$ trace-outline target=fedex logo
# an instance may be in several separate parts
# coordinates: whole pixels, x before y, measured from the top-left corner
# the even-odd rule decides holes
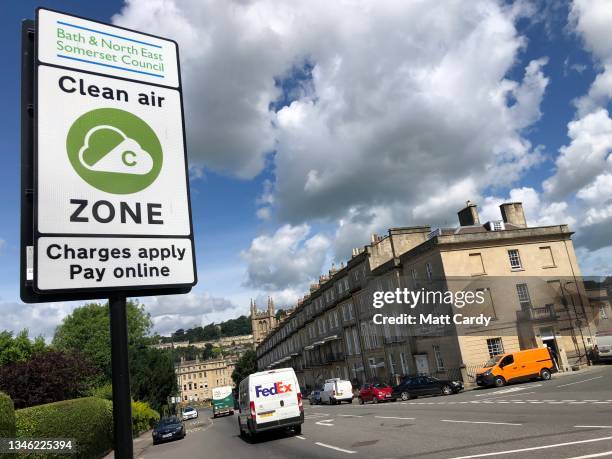
[[[292,391],[291,384],[284,384],[281,382],[275,382],[273,386],[268,388],[262,388],[262,385],[255,386],[256,397],[262,396],[267,397],[267,396],[280,394],[290,392]]]

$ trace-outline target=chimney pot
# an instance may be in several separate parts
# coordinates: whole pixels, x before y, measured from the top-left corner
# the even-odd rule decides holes
[[[504,222],[523,228],[527,227],[526,220],[522,204],[521,202],[511,202],[507,203],[500,204],[501,215]]]
[[[465,208],[461,209],[458,213],[459,222],[460,226],[469,226],[481,224],[480,223],[478,212],[476,204],[471,203],[471,201],[467,201],[466,204],[467,204]]]

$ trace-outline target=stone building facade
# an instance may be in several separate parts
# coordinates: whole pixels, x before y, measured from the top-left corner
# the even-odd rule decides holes
[[[233,386],[234,384],[231,376],[236,362],[234,358],[225,358],[201,361],[196,359],[192,361],[181,361],[175,368],[180,397],[183,403],[206,401],[212,399],[212,389],[216,387],[225,386]]]
[[[553,349],[562,370],[586,364],[588,352],[593,345],[595,312],[587,297],[571,239],[572,234],[567,225],[528,227],[521,203],[505,203],[500,206],[502,219],[481,224],[476,205],[469,203],[458,213],[460,225],[455,228],[431,228],[427,226],[390,229],[385,236],[372,235],[371,243],[361,249],[356,249],[347,264],[331,270],[314,284],[289,316],[257,346],[257,356],[259,369],[291,366],[295,369],[301,384],[310,388],[320,385],[327,378],[340,376],[357,384],[372,380],[396,382],[404,375],[422,374],[473,381],[475,370],[495,354],[534,347],[548,346]],[[373,315],[381,311],[372,307],[373,292],[391,292],[396,289],[434,291],[438,289],[455,292],[466,290],[480,291],[485,299],[478,312],[492,319],[488,327],[451,324],[436,334],[436,328],[419,325],[375,325]],[[386,306],[386,316],[406,312],[405,305]]]

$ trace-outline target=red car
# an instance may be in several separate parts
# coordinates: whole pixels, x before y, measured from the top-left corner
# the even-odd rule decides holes
[[[358,396],[360,404],[370,401],[377,403],[383,401],[396,401],[392,394],[392,387],[386,384],[382,383],[367,383],[369,384],[364,384],[361,388]]]

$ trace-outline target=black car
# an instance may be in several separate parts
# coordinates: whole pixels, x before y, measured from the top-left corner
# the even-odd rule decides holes
[[[152,432],[153,440],[154,445],[161,442],[184,438],[186,434],[185,427],[182,421],[177,416],[172,416],[161,420]]]
[[[460,392],[464,388],[463,383],[459,381],[443,380],[428,376],[417,376],[404,379],[400,384],[393,389],[393,396],[404,401],[409,399],[424,395],[448,395]]]

